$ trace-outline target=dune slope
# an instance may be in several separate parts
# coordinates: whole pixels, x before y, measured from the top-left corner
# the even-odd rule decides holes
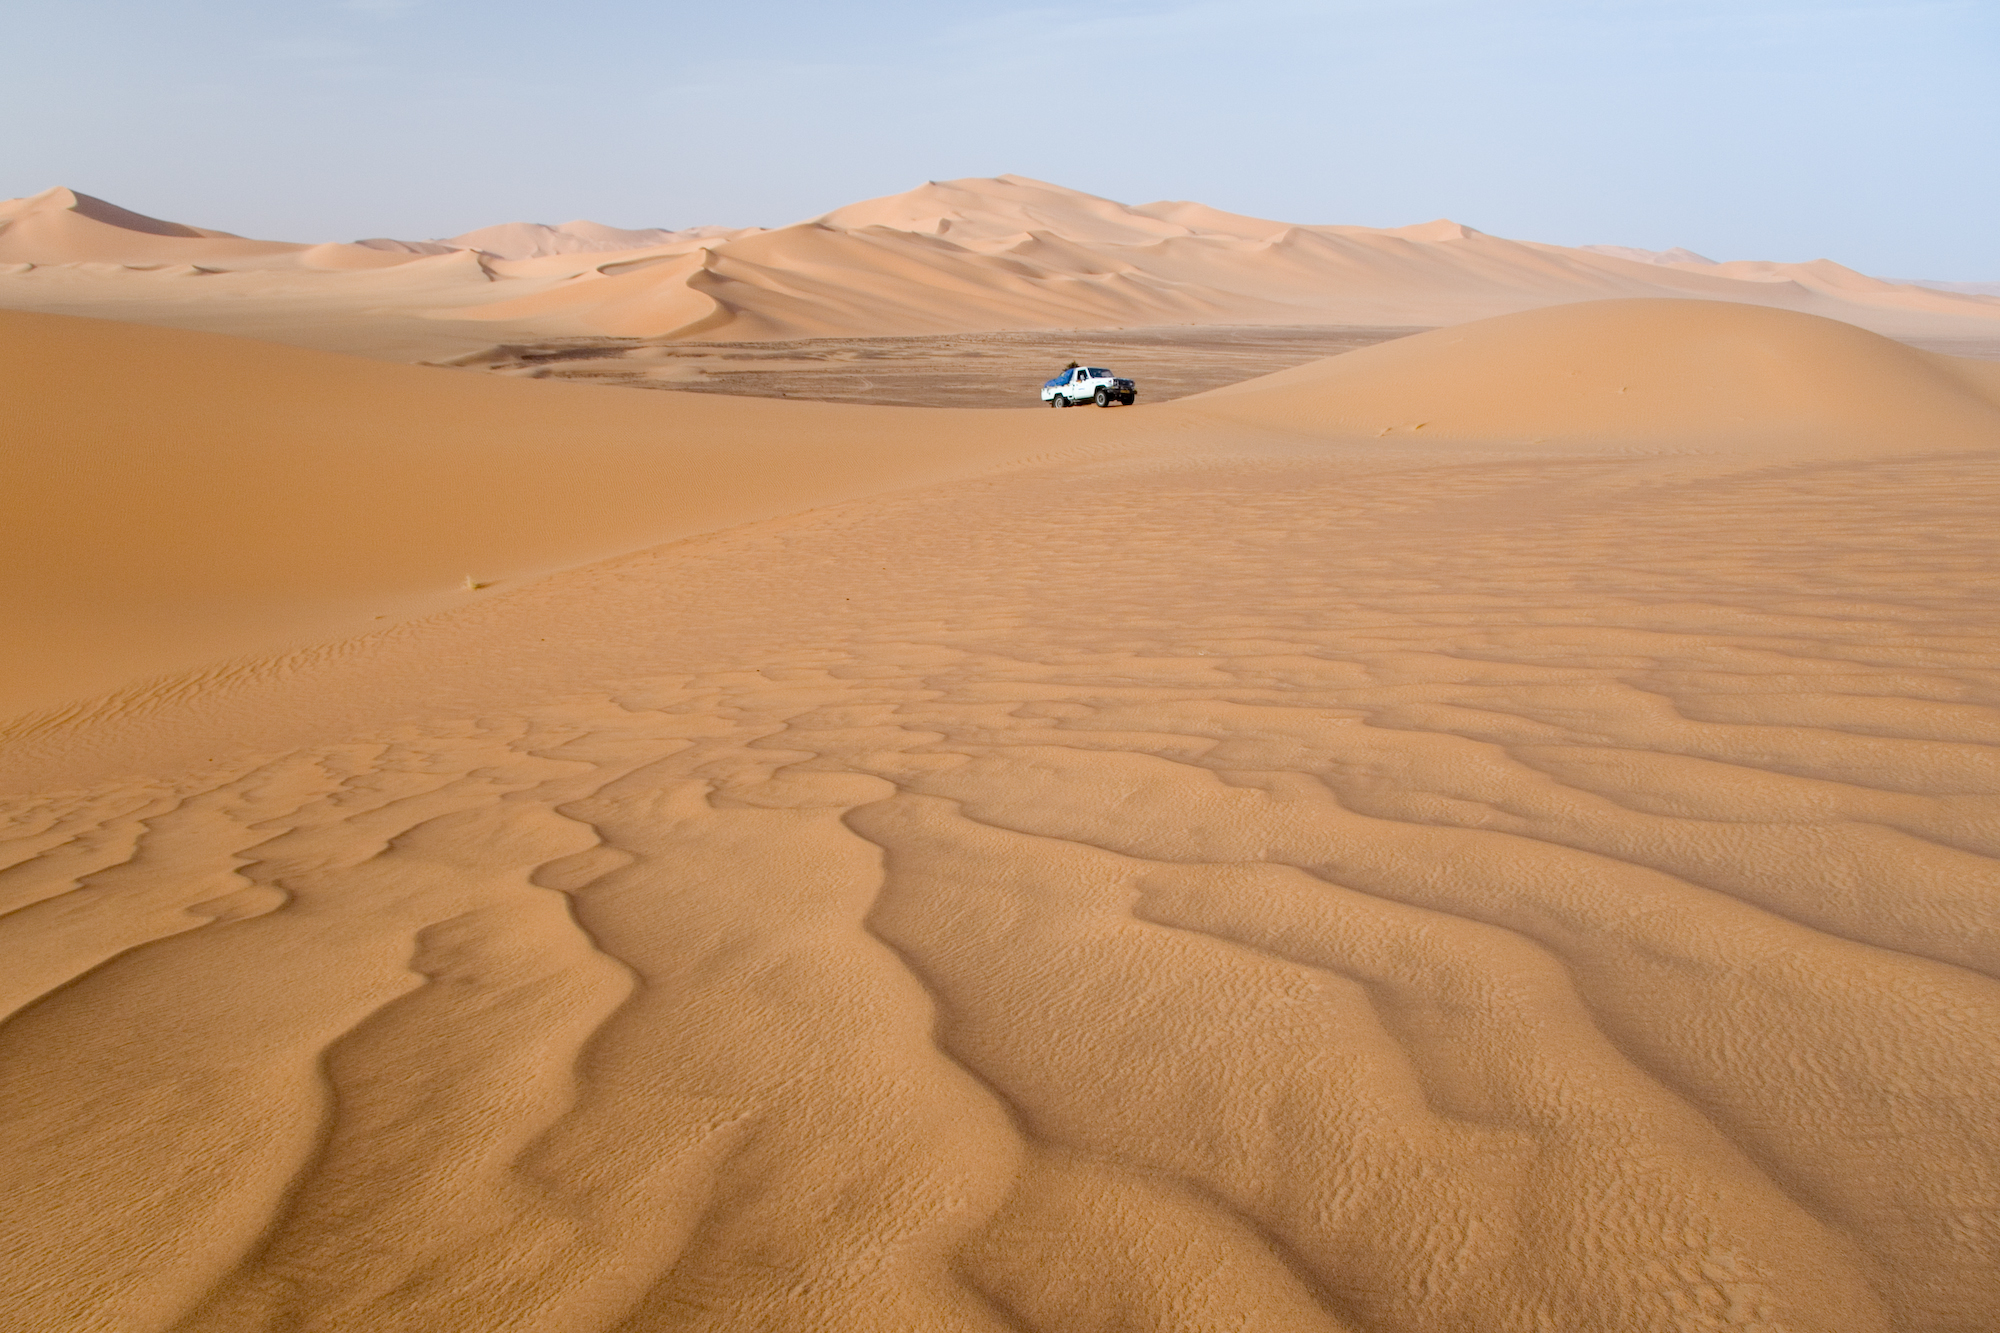
[[[747,341],[1008,330],[1193,325],[1440,326],[1566,303],[1638,297],[1729,301],[1822,315],[1900,337],[1991,339],[2000,327],[2000,299],[1886,282],[1832,264],[1676,263],[1501,238],[1446,220],[1399,228],[1283,224],[1180,201],[1135,207],[1020,176],[936,182],[772,230],[622,231],[590,224],[513,224],[467,233],[446,244],[385,241],[307,247],[229,240],[141,217],[130,231],[104,221],[118,211],[62,190],[0,204],[0,260],[21,270],[0,275],[0,304],[246,334],[397,359],[447,359],[466,341],[613,337]]]
[[[259,241],[146,216],[89,195],[58,186],[33,196],[0,202],[0,263],[59,265],[95,263],[141,267],[151,265],[244,262],[282,262],[311,247],[291,243]]]
[[[1047,447],[1034,431],[981,414],[609,392],[374,362],[227,337],[72,317],[0,312],[0,412],[7,417],[9,485],[0,492],[0,556],[7,564],[4,712],[79,698],[146,675],[336,637],[462,602],[466,583],[517,579],[682,536],[883,490],[976,471]],[[1094,438],[1118,435],[1108,419]]]
[[[1181,405],[1237,422],[1317,434],[1520,442],[1604,449],[1768,451],[1789,443],[1821,454],[1991,446],[2000,427],[2000,366],[1912,349],[1843,322],[1745,305],[1698,301],[1633,300],[1552,307],[1408,337],[1211,391]]]
[[[1188,204],[1126,205],[1027,178],[1003,178],[934,182],[901,195],[851,205],[805,223],[725,240],[614,291],[587,272],[559,292],[535,293],[468,313],[469,319],[559,320],[551,329],[665,337],[782,338],[814,335],[1195,323],[1451,324],[1562,303],[1635,296],[1727,300],[1821,314],[1892,333],[1989,331],[2000,317],[2000,302],[1890,284],[1832,265],[1670,266],[1591,251],[1506,240],[1446,220],[1404,228],[1287,225]],[[650,289],[650,303],[634,304],[632,286]]]
[[[1733,310],[1657,313],[1613,302],[1584,325],[1499,322],[1384,365],[1382,398],[1505,367],[1522,342],[1601,370],[1626,346],[1676,352],[1684,443],[1558,396],[1541,426],[1578,430],[1548,447],[1519,437],[1526,399],[1452,400],[1455,439],[1347,433],[1339,361],[1162,409],[994,416],[1047,435],[1033,462],[849,499],[560,572],[333,653],[130,696],[68,727],[16,735],[0,758],[0,1145],[0,1324],[24,1330],[637,1333],[695,1329],[1416,1333],[1752,1329],[1977,1333],[2000,1300],[2000,602],[2000,435],[1977,437],[1957,366],[1784,319],[1757,334],[1782,372],[1754,431],[1735,419],[1756,396],[1702,348],[1749,335]],[[982,415],[823,409],[886,451]],[[1785,386],[1829,381],[1886,399],[1819,455],[1815,399]],[[404,413],[460,380],[411,370]],[[518,434],[507,466],[535,480],[538,456]]]

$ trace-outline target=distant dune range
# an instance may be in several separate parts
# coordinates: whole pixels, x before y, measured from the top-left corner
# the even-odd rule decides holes
[[[1562,247],[1497,238],[1447,220],[1393,229],[1276,223],[1185,202],[1129,206],[1017,176],[935,183],[780,228],[623,231],[591,223],[498,225],[445,241],[302,245],[252,241],[156,221],[60,188],[0,206],[0,306],[155,322],[408,360],[442,359],[498,342],[591,336],[734,341],[812,337],[1171,325],[1439,326],[1560,303],[1642,296],[1726,300],[1820,314],[1898,337],[1991,338],[2000,333],[2000,297],[1888,283],[1823,260],[1805,264],[1713,263],[1691,254]]]
[[[537,233],[540,259],[243,242],[49,197],[13,212],[4,289],[72,312],[0,311],[4,672],[0,756],[0,1328],[25,1333],[751,1333],[756,1330],[1096,1333],[1991,1333],[2000,1275],[2000,365],[1921,351],[1861,326],[1981,328],[1994,301],[1895,289],[1874,306],[1811,288],[1478,237],[1281,228],[1170,205],[1137,211],[1007,178],[939,187],[771,232],[667,241],[626,269]],[[776,331],[944,320],[1322,310],[1337,323],[1389,295],[1439,327],[1162,404],[1068,412],[862,406],[611,390],[412,365],[474,328]],[[1353,307],[1288,306],[1280,270],[1303,254],[1350,265]],[[1685,279],[1776,301],[1661,299]],[[1058,200],[1066,232],[1020,228]],[[1255,297],[1210,277],[1266,275]]]

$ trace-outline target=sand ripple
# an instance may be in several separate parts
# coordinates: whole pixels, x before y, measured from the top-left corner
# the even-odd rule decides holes
[[[1196,466],[1058,470],[850,506],[577,572],[364,654],[216,684],[196,732],[294,737],[243,759],[12,803],[0,943],[10,961],[0,1057],[8,1327],[53,1330],[1245,1329],[1292,1330],[1983,1329],[2000,1303],[2000,999],[1995,850],[2000,843],[1990,459],[1962,456],[1748,469],[1714,460],[1467,461],[1345,467],[1283,451]],[[176,727],[173,702],[121,722],[136,745]],[[373,731],[312,720],[329,696]]]

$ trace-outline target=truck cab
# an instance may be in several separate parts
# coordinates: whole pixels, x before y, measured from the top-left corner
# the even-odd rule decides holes
[[[1136,399],[1136,384],[1133,380],[1116,377],[1107,369],[1091,367],[1072,366],[1042,385],[1041,398],[1053,408],[1063,408],[1085,402],[1094,402],[1102,408],[1116,403],[1131,405]]]

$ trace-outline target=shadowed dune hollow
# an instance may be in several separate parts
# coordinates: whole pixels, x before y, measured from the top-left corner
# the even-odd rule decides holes
[[[832,406],[528,382],[55,315],[0,314],[15,481],[1,494],[12,603],[0,913],[0,1327],[40,1331],[1280,1331],[1990,1330],[2000,1302],[2000,657],[1996,650],[2000,373],[1807,314],[1701,300],[1566,305],[1423,333],[1172,403],[1066,414]]]

